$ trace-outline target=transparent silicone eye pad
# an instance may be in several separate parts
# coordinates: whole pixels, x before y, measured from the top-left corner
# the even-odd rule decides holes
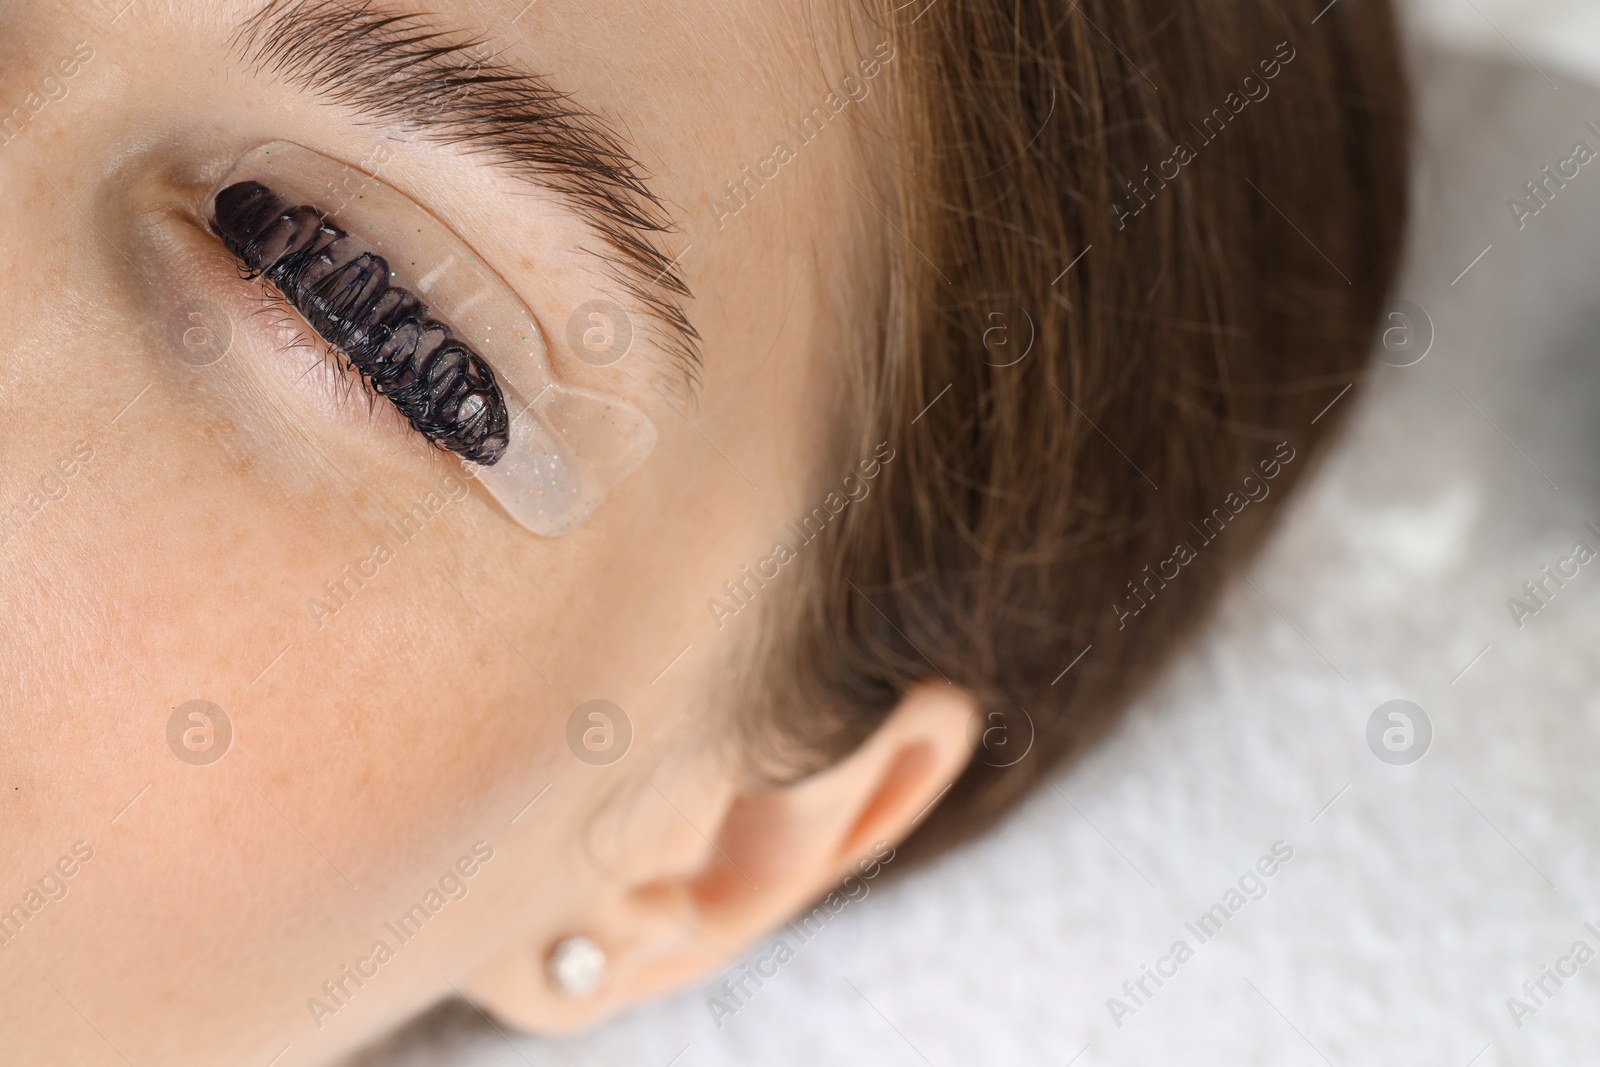
[[[272,283],[289,304],[430,442],[457,455],[514,519],[533,532],[550,537],[565,533],[586,519],[614,486],[646,457],[655,443],[655,428],[638,409],[616,398],[555,381],[540,330],[517,296],[474,252],[427,211],[380,180],[297,145],[278,142],[261,146],[241,158],[206,201],[211,228],[248,271]]]

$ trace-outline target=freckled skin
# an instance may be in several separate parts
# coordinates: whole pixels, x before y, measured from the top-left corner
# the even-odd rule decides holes
[[[595,297],[625,303],[595,238],[555,196],[427,136],[399,137],[243,66],[228,44],[260,0],[135,4],[114,21],[105,7],[14,0],[0,6],[0,106],[25,100],[50,70],[66,89],[0,150],[0,397],[0,916],[80,841],[94,851],[55,900],[0,937],[0,1062],[24,1064],[301,1067],[329,1064],[459,990],[506,1025],[556,1032],[580,1027],[708,974],[834,883],[858,844],[774,837],[784,827],[856,826],[858,810],[815,785],[789,818],[766,817],[789,796],[750,785],[725,728],[724,672],[748,628],[712,626],[705,603],[810,502],[834,429],[839,364],[858,358],[848,294],[881,275],[877,214],[855,191],[878,183],[842,118],[735,219],[720,219],[710,200],[855,63],[855,44],[814,36],[842,20],[831,0],[792,5],[543,0],[514,23],[526,0],[431,3],[441,20],[488,30],[491,42],[627,132],[680,229],[661,238],[688,277],[705,378],[691,421],[640,375],[667,360],[641,318],[628,359],[595,369],[565,349],[568,316]],[[212,231],[204,197],[248,151],[278,139],[354,164],[388,147],[384,176],[477,251],[537,317],[556,377],[640,398],[660,434],[653,453],[576,532],[542,539],[522,528],[445,452],[303,348]],[[574,931],[590,931],[609,951],[612,977],[593,998],[564,999],[544,977],[549,947]],[[633,747],[613,765],[584,763],[568,745],[568,718],[596,698],[615,702],[632,720]],[[385,931],[481,841],[494,854],[403,947]],[[191,762],[174,711],[199,699],[225,711],[233,739],[214,763]],[[416,397],[442,434],[459,433],[442,399],[492,395],[465,358]],[[196,314],[231,328],[226,355],[202,367],[174,341]],[[395,951],[376,976],[332,1002],[324,987],[385,939]],[[954,774],[932,758],[925,795],[897,786],[909,822]],[[420,329],[421,309],[367,287],[369,264],[352,284]],[[493,413],[455,442],[463,455],[493,445]],[[840,781],[870,797],[876,777],[856,769]],[[799,592],[774,586],[764,596],[781,609]],[[733,855],[762,895],[722,861]]]

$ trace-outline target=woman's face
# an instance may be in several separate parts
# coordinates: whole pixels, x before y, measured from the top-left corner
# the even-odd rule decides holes
[[[852,302],[876,263],[874,187],[856,122],[894,66],[842,28],[840,11],[715,3],[448,2],[377,49],[356,7],[163,0],[66,5],[16,0],[0,12],[0,248],[0,585],[4,815],[0,819],[0,982],[7,1040],[27,1062],[210,1064],[315,1062],[458,990],[515,1024],[564,1028],[696,974],[736,949],[760,924],[698,924],[693,906],[738,898],[789,861],[741,844],[736,775],[715,726],[731,648],[751,619],[708,609],[813,501]],[[464,243],[533,316],[554,381],[633,405],[654,426],[654,450],[569,534],[539,537],[355,377],[208,233],[209,196],[242,157],[268,142],[287,142],[367,172]],[[545,980],[544,953],[565,934],[598,930],[613,958],[612,981],[592,999],[562,1000]],[[489,47],[393,62],[419,25],[485,39]],[[632,332],[626,356],[603,367],[568,340],[592,329]],[[837,877],[847,862],[748,910],[767,922]],[[639,232],[650,201],[616,169],[632,167],[676,228]],[[675,304],[698,332],[702,369],[691,389]],[[538,74],[581,119],[538,118]],[[588,135],[589,171],[575,174],[571,129]],[[615,704],[607,719],[574,712],[593,699]],[[752,600],[796,595],[775,583]]]

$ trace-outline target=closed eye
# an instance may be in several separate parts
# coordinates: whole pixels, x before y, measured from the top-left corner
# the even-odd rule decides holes
[[[521,525],[543,536],[558,536],[580,524],[651,450],[657,435],[646,414],[615,395],[556,377],[543,327],[515,290],[460,235],[394,184],[287,141],[263,143],[237,159],[199,212],[242,274],[260,280],[268,298],[322,339],[341,365],[346,384],[359,378],[375,404],[386,404],[427,441],[460,457],[473,475]],[[306,331],[279,330],[279,346],[299,344]]]
[[[385,258],[367,248],[315,205],[290,202],[259,181],[240,181],[221,190],[215,198],[209,225],[249,276],[263,277],[346,362],[376,394],[387,399],[416,431],[432,443],[482,466],[492,465],[504,455],[509,441],[509,419],[505,396],[489,363],[417,294],[391,281],[396,275]]]

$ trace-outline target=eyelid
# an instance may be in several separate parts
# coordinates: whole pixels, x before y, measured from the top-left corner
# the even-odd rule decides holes
[[[390,263],[390,283],[426,299],[433,316],[445,322],[492,367],[503,391],[510,416],[510,443],[502,456],[488,464],[464,463],[516,521],[536,533],[550,537],[569,531],[587,518],[609,491],[650,453],[656,429],[640,411],[619,398],[562,383],[554,377],[540,326],[513,291],[470,247],[423,208],[382,181],[298,145],[272,141],[242,156],[207,198],[207,214],[214,214],[217,193],[245,181],[258,181],[291,205],[309,205]]]
[[[211,228],[249,273],[269,280],[282,296],[361,376],[372,392],[389,400],[414,429],[435,444],[485,466],[498,462],[510,440],[504,393],[487,361],[433,313],[433,307],[410,290],[391,282],[395,274],[388,262],[314,206],[291,204],[259,181],[247,180],[228,185],[214,197]]]

